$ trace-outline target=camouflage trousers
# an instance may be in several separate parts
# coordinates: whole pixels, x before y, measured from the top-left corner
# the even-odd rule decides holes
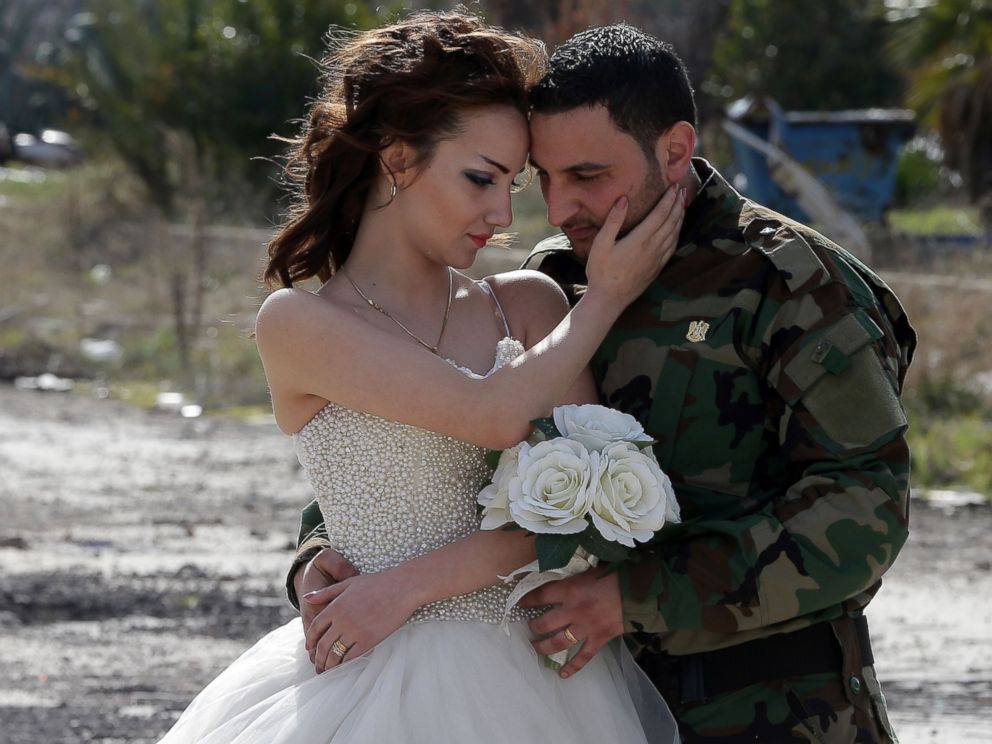
[[[846,680],[836,673],[824,673],[753,685],[700,704],[679,709],[672,706],[678,720],[683,744],[734,744],[753,743],[774,744],[789,742],[821,744],[895,744],[897,740],[889,724],[883,697],[872,667],[864,667],[855,682],[853,677]]]

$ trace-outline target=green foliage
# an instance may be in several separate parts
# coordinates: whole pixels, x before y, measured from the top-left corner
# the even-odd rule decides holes
[[[536,549],[540,572],[565,567],[579,546],[580,536],[576,534],[567,535],[557,534],[537,534],[536,539]]]
[[[124,355],[122,366],[122,377],[127,378],[150,380],[168,378],[176,378],[180,372],[176,352],[176,337],[174,329],[170,327],[161,327],[150,333],[135,334],[122,340]]]
[[[51,40],[57,40],[65,30],[66,21],[65,14],[50,12],[49,4],[33,0],[0,0],[0,122],[11,130],[32,132],[55,125],[68,111],[68,97],[65,88],[69,82],[61,72],[59,65],[62,48]]]
[[[912,454],[912,476],[914,484],[927,488],[962,487],[992,496],[992,403],[986,395],[951,377],[924,377],[905,397],[910,423],[908,439]]]
[[[928,421],[958,417],[985,416],[992,419],[992,407],[983,394],[975,390],[958,379],[948,376],[924,376],[904,397],[908,409],[914,417],[924,421]]]
[[[603,537],[594,524],[590,524],[584,532],[579,535],[580,546],[593,555],[606,562],[614,562],[626,560],[631,552],[624,546],[617,542],[609,540]]]
[[[992,57],[992,5],[982,0],[936,0],[918,14],[910,16],[898,22],[891,46],[892,55],[911,70],[913,80],[908,96],[909,103],[918,108],[934,126],[939,123],[938,113],[942,98],[948,86],[956,81],[974,81],[980,67]]]
[[[703,88],[725,99],[733,99],[748,95],[770,95],[788,110],[832,110],[892,105],[900,101],[900,77],[886,56],[886,25],[882,3],[871,0],[824,0],[814,3],[787,3],[770,0],[732,0],[727,26],[715,48],[711,77]]]
[[[936,194],[940,181],[940,164],[929,158],[923,150],[906,147],[900,154],[897,162],[896,183],[894,199],[896,204],[905,205],[919,202]]]
[[[897,209],[890,210],[886,215],[894,232],[922,235],[945,234],[962,234],[977,235],[982,232],[977,209],[943,206],[936,206],[931,208]]]
[[[562,435],[557,428],[552,417],[543,417],[530,421],[547,439],[554,439],[562,436]]]
[[[583,532],[576,534],[537,534],[536,539],[536,549],[540,570],[545,571],[565,567],[579,547],[606,562],[617,562],[627,560],[631,554],[629,549],[619,543],[608,540],[601,535],[594,525],[590,524]]]
[[[969,489],[992,497],[992,422],[974,415],[924,421],[918,417],[911,417],[911,426],[908,436],[912,454],[912,478],[915,485],[931,488],[953,487]]]
[[[908,103],[918,110],[924,122],[940,132],[945,152],[945,163],[962,174],[970,196],[977,200],[992,189],[987,175],[992,167],[992,65],[992,4],[984,0],[936,0],[917,15],[901,21],[893,38],[892,53],[909,71],[910,81]]]
[[[276,0],[158,0],[138,3],[131,0],[93,0],[92,12],[78,17],[73,68],[79,83],[76,87],[115,149],[142,179],[153,201],[167,216],[175,217],[189,194],[208,198],[215,211],[230,211],[244,197],[244,180],[261,189],[273,175],[272,165],[250,163],[251,156],[274,157],[281,147],[266,140],[272,132],[293,133],[287,122],[303,115],[306,101],[316,90],[317,71],[311,58],[324,55],[323,37],[332,23],[365,28],[375,19],[363,3],[328,0],[299,0],[290,4]]]
[[[11,164],[3,166],[12,171],[12,177],[0,179],[0,197],[18,201],[33,201],[39,203],[43,203],[51,201],[63,191],[66,180],[56,173],[45,174],[42,178],[34,178],[28,175],[30,171],[20,166]]]

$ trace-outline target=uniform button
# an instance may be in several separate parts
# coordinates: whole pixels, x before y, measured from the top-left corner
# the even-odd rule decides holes
[[[829,340],[822,340],[815,346],[811,357],[812,361],[818,363],[822,362],[830,351],[833,345]]]
[[[862,686],[860,679],[856,676],[852,675],[849,681],[850,688],[854,694],[859,694],[861,690]]]

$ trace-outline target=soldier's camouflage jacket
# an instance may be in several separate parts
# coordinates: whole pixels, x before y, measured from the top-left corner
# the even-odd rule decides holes
[[[742,197],[704,160],[693,160],[703,186],[687,210],[676,255],[646,292],[624,312],[594,357],[592,366],[604,404],[634,414],[656,441],[657,460],[672,479],[685,521],[665,528],[622,573],[626,630],[641,645],[678,654],[706,651],[857,612],[867,604],[908,536],[909,453],[904,436],[907,423],[898,395],[917,340],[896,297],[868,268],[818,233]],[[525,262],[558,280],[573,301],[583,288],[584,272],[563,236],[543,241]],[[326,543],[315,502],[304,511],[299,560]]]

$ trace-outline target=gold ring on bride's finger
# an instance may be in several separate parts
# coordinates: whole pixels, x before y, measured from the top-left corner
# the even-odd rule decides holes
[[[571,645],[575,645],[579,643],[579,640],[572,632],[569,626],[563,629],[563,634],[568,641]]]
[[[332,645],[330,651],[340,658],[342,658],[346,655],[348,651],[348,647],[343,644],[339,638]]]

